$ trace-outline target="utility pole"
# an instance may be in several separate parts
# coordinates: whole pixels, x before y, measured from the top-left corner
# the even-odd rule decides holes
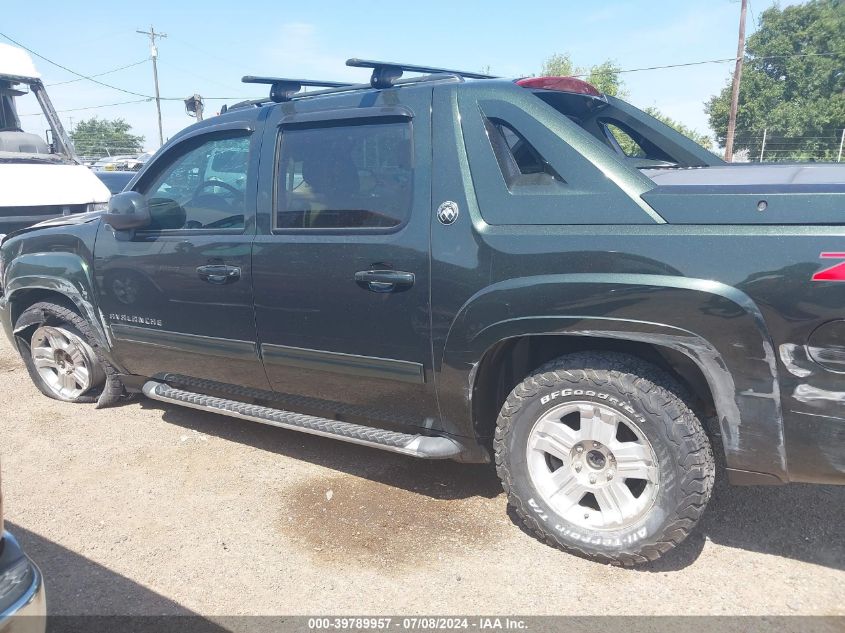
[[[745,30],[747,6],[747,0],[741,0],[741,12],[736,63],[732,84],[731,103],[728,128],[726,140],[725,159],[728,162],[732,162],[739,93],[743,64],[745,44]]]
[[[845,129],[843,129],[841,137],[838,155],[837,162],[841,162],[842,157],[843,153],[843,146],[845,146]]]
[[[763,163],[763,158],[765,149],[767,134],[767,128],[764,128],[764,132],[763,136],[759,162]]]
[[[148,36],[150,40],[150,46],[153,70],[155,90],[155,97],[157,112],[160,146],[163,145],[163,137],[159,87],[157,68],[157,55],[156,38],[165,38],[168,36],[163,33],[156,33],[152,25],[149,31],[138,30],[135,32]]]

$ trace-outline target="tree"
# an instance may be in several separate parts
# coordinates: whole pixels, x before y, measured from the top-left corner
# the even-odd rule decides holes
[[[764,11],[760,16],[757,31],[748,38],[745,56],[736,127],[735,148],[746,148],[753,157],[759,156],[764,132],[766,130],[766,155],[775,160],[796,159],[835,160],[841,132],[845,124],[845,2],[841,0],[812,0],[804,4],[781,8],[776,5]],[[730,106],[730,83],[708,101],[705,108],[720,145],[725,146]]]
[[[95,118],[81,121],[71,130],[70,135],[78,155],[89,157],[100,157],[127,154],[139,153],[143,151],[144,137],[131,134],[131,125],[121,118],[110,120]]]

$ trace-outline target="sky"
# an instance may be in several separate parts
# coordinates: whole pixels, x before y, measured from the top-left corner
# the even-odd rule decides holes
[[[207,0],[198,3],[41,0],[37,3],[5,2],[0,31],[41,55],[76,72],[89,76],[144,61],[124,70],[100,76],[98,80],[140,95],[129,94],[80,79],[72,74],[36,57],[35,62],[66,128],[87,117],[123,118],[144,138],[147,151],[159,148],[155,102],[126,103],[154,94],[148,37],[135,32],[153,26],[168,37],[157,42],[164,138],[195,122],[185,114],[183,99],[195,93],[204,96],[207,116],[218,112],[221,104],[265,96],[266,88],[239,82],[246,74],[367,82],[368,70],[345,67],[346,58],[358,57],[477,71],[489,67],[491,74],[513,77],[539,73],[542,64],[551,54],[568,52],[579,67],[614,59],[624,70],[735,57],[740,6],[739,0],[644,0],[577,2],[562,0],[455,2],[432,0],[422,3],[327,1],[298,2],[253,0],[242,2]],[[623,73],[629,101],[641,108],[651,106],[701,132],[710,133],[703,103],[729,83],[733,62]],[[776,3],[772,0],[750,0],[747,30],[752,34],[762,11]],[[40,116],[24,116],[24,129],[42,134],[46,126]],[[39,111],[33,99],[19,104],[21,115]]]

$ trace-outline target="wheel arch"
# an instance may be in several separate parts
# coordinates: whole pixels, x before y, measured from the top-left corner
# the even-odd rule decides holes
[[[110,349],[109,338],[96,305],[93,280],[90,266],[77,253],[36,253],[19,255],[11,261],[5,275],[6,281],[4,293],[10,308],[10,329],[14,332],[16,323],[21,314],[29,307],[40,301],[52,300],[67,307],[71,307],[91,324],[93,333],[102,349]]]
[[[69,296],[55,290],[42,288],[22,288],[9,297],[11,319],[14,329],[14,333],[17,334],[23,329],[16,325],[21,315],[30,307],[41,302],[51,302],[79,312],[79,308],[77,306]],[[23,328],[32,327],[28,323]]]
[[[488,433],[492,405],[482,404],[492,384],[496,402],[508,379],[490,368],[507,363],[529,372],[547,360],[572,351],[589,349],[627,351],[668,369],[702,400],[709,399],[717,418],[728,469],[761,474],[754,483],[778,483],[788,481],[776,361],[770,336],[758,306],[740,290],[717,282],[659,275],[564,274],[514,279],[490,286],[465,303],[452,325],[445,346],[438,390],[443,392],[441,407],[445,422],[462,415],[471,420],[473,432],[483,439]],[[531,368],[532,359],[542,360]]]
[[[544,364],[559,357],[579,352],[608,352],[621,353],[636,357],[652,364],[661,369],[679,382],[686,392],[687,404],[707,420],[719,415],[712,386],[699,362],[689,354],[659,343],[572,334],[532,334],[513,337],[497,342],[482,356],[474,376],[472,391],[473,424],[478,438],[492,437],[498,413],[511,390],[528,375]],[[718,428],[708,428],[708,435],[717,440]]]

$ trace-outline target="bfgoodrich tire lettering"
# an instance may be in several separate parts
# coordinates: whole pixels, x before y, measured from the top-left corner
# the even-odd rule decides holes
[[[498,419],[495,440],[496,466],[508,498],[527,527],[545,541],[573,553],[602,562],[630,566],[656,559],[685,539],[699,519],[709,499],[715,477],[712,449],[700,422],[680,397],[680,388],[667,374],[635,357],[608,353],[578,353],[552,361],[517,385],[506,400]],[[615,462],[608,462],[613,452],[605,446],[623,446],[632,441],[651,449],[651,458],[644,460],[642,468],[654,468],[640,478],[653,480],[648,495],[628,520],[610,521],[605,527],[595,513],[605,514],[596,501],[604,496],[584,496],[576,508],[583,508],[584,519],[571,510],[562,514],[560,503],[538,484],[536,464],[530,473],[532,431],[541,420],[554,417],[556,411],[590,410],[594,406],[605,415],[629,421],[624,432],[631,434],[622,445],[615,438],[595,443],[596,451],[589,465],[582,458],[595,444],[583,445],[581,454],[575,452],[579,445],[572,441],[563,441],[569,454],[563,455],[562,445],[551,451],[549,469],[553,476],[561,472],[561,482],[574,480],[562,469],[571,469],[571,475],[594,477],[596,484],[582,479],[587,491],[598,492],[594,485],[606,485],[606,476],[619,477]],[[626,482],[635,493],[639,481]],[[574,426],[579,422],[566,420]]]

